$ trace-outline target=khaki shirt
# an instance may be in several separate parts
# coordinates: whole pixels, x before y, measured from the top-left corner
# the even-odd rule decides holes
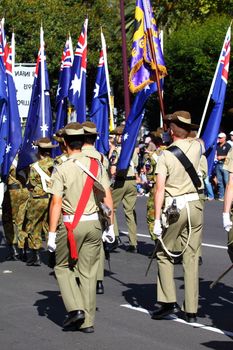
[[[52,194],[62,197],[62,208],[65,213],[70,214],[74,214],[85,184],[87,176],[85,172],[78,166],[74,162],[75,158],[90,170],[90,159],[86,156],[80,152],[81,153],[76,153],[68,157],[68,160],[60,165],[58,165],[53,173],[50,186],[48,191]],[[98,206],[95,199],[93,191],[92,191],[88,202],[84,211],[84,214],[90,214],[94,213],[98,210]],[[100,182],[104,189],[109,188],[110,184],[106,172],[101,172],[100,168],[97,175],[98,182]]]
[[[97,151],[95,147],[91,145],[84,145],[81,150],[83,154],[85,154],[87,157],[94,158],[100,161],[104,168],[107,170],[109,166],[109,162],[107,158],[101,153]]]
[[[168,150],[164,150],[161,154],[158,159],[156,170],[156,174],[161,174],[166,177],[165,190],[165,196],[171,196],[173,197],[189,193],[193,193],[197,191],[189,175],[184,168],[180,161]],[[186,155],[193,165],[196,171],[198,171],[201,156],[203,152],[202,146],[199,141],[192,139],[186,139],[182,140],[178,140],[172,143],[172,145],[179,147]]]
[[[228,153],[223,166],[223,169],[229,171],[231,173],[233,173],[233,148],[231,148]]]

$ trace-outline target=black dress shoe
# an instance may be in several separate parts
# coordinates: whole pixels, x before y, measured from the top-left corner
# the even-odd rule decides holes
[[[159,310],[154,311],[152,314],[151,318],[154,319],[162,319],[167,316],[173,314],[177,313],[181,310],[180,309],[179,305],[175,302],[176,303],[163,303]]]
[[[127,252],[134,253],[138,253],[138,251],[137,246],[129,245],[126,249]]]
[[[86,333],[94,333],[94,327],[93,326],[89,326],[91,327],[81,328],[77,329],[81,332]]]
[[[65,319],[63,323],[63,326],[64,328],[72,325],[79,321],[83,321],[85,318],[85,314],[83,310],[77,310],[69,312]]]
[[[186,322],[191,323],[196,323],[197,321],[197,314],[195,313],[186,313],[185,318],[186,318]]]
[[[96,294],[104,294],[104,289],[103,282],[99,280],[98,282],[97,280],[96,290]]]
[[[108,246],[108,251],[111,252],[117,249],[119,244],[119,238],[117,237],[115,237],[115,241],[112,243],[110,243],[106,246]]]

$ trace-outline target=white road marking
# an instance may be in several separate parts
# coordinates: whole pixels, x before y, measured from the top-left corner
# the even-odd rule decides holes
[[[175,316],[170,316],[165,319],[167,319],[184,324],[190,326],[204,330],[205,330],[233,337],[233,332],[222,330],[214,327],[208,326],[198,323],[189,323],[182,319]],[[121,307],[124,307],[133,310],[148,314],[149,316],[149,311],[146,309],[139,307],[133,307],[132,305],[128,304],[122,304]]]
[[[223,249],[227,250],[227,246],[216,245],[212,244],[202,243],[202,246],[210,247],[212,248]],[[143,234],[137,233],[137,236],[141,237],[150,238],[151,238],[150,235]],[[128,232],[126,231],[120,231],[120,233],[122,233],[126,235],[128,235]]]

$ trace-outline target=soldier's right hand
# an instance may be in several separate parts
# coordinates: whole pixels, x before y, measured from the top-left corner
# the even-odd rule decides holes
[[[223,212],[223,225],[224,229],[228,232],[231,230],[232,226],[232,222],[230,218],[230,213]]]
[[[105,242],[110,243],[114,243],[115,239],[114,229],[114,225],[111,225],[103,232],[102,237],[102,241]]]
[[[47,249],[51,252],[54,252],[56,249],[56,242],[55,244],[56,236],[56,232],[49,232],[48,235]]]

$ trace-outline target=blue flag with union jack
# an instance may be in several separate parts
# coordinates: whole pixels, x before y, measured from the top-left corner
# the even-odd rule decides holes
[[[87,56],[87,33],[88,19],[86,19],[83,26],[81,34],[78,41],[76,49],[74,55],[74,59],[71,71],[71,82],[69,90],[69,101],[74,107],[76,111],[77,117],[77,122],[83,123],[86,119],[86,78]]]
[[[217,73],[213,88],[211,97],[214,103],[214,106],[212,110],[206,126],[204,131],[202,137],[205,143],[206,152],[208,163],[208,169],[209,175],[211,174],[214,160],[214,156],[216,148],[217,138],[222,118],[222,114],[224,105],[226,89],[228,80],[229,67],[230,59],[230,49],[231,31],[231,27],[229,27],[225,38],[222,50],[220,56],[219,64],[217,67]]]
[[[5,63],[7,83],[7,101],[5,117],[6,137],[5,141],[6,141],[3,158],[1,166],[1,176],[4,181],[7,179],[9,173],[10,167],[13,161],[17,154],[22,142],[22,134],[21,125],[18,107],[16,95],[16,91],[14,82],[12,74],[12,52],[11,48],[6,44],[4,52]]]
[[[70,47],[70,42],[71,41],[67,40],[63,51],[60,68],[59,80],[56,99],[56,119],[54,129],[54,134],[58,130],[64,127],[67,123],[67,109],[68,105],[67,101],[70,83],[71,70],[72,62]],[[61,151],[60,146],[52,150],[53,157],[60,155]]]
[[[96,141],[96,147],[98,151],[106,155],[109,150],[109,123],[108,119],[109,115],[109,107],[107,86],[105,66],[103,51],[101,49],[99,63],[98,65],[94,91],[90,115],[91,120],[96,124],[97,131],[99,134]]]
[[[22,149],[20,150],[18,164],[18,170],[24,169],[32,163],[37,161],[37,146],[34,145],[34,141],[42,137],[52,137],[52,114],[49,89],[50,89],[49,82],[48,72],[47,68],[46,59],[44,55],[44,67],[42,67],[41,56],[41,49],[40,49],[37,60],[30,104],[29,109],[23,142]],[[43,90],[42,83],[42,79],[44,79],[45,85]],[[44,106],[42,103],[42,94],[44,94]],[[44,74],[44,77],[41,75]]]

